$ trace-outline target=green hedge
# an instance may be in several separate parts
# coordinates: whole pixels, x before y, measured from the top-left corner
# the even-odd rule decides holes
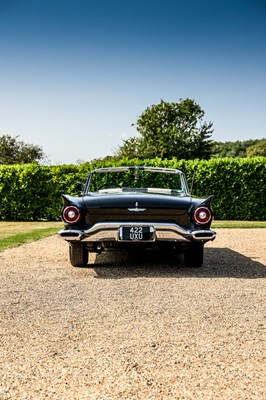
[[[174,168],[179,168],[185,172],[190,184],[195,170],[193,195],[201,197],[213,194],[214,198],[213,206],[216,219],[225,220],[265,220],[266,208],[265,202],[266,172],[266,157],[257,157],[249,159],[233,158],[202,160],[193,160],[189,161],[173,159],[169,160],[154,159],[150,160],[130,160],[124,159],[116,162],[116,166],[129,165],[141,165]],[[36,220],[60,220],[61,193],[76,194],[75,187],[76,183],[85,181],[88,172],[95,168],[112,166],[112,161],[95,161],[81,165],[39,166],[35,164],[4,166],[0,166],[0,219],[21,221]]]

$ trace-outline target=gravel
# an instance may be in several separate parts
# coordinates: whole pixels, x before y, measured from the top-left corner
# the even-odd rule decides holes
[[[1,306],[0,399],[116,400],[121,399],[202,399],[206,400],[223,399],[266,399],[266,304],[265,300],[266,278],[266,265],[265,249],[266,229],[217,229],[218,236],[215,241],[206,245],[204,267],[188,269],[182,265],[182,259],[172,255],[149,251],[138,253],[116,252],[91,255],[89,268],[72,268],[68,261],[68,244],[55,236],[0,253],[1,287],[0,302]]]

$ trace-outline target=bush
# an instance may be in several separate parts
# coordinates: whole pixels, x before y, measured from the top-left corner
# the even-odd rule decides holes
[[[158,167],[177,168],[185,172],[188,181],[191,186],[194,174],[193,196],[203,197],[213,194],[214,198],[213,207],[216,219],[225,220],[265,220],[265,195],[266,157],[257,157],[252,159],[240,158],[232,158],[204,160],[192,160],[188,161],[175,159],[167,160],[162,160],[158,158],[141,161],[137,159],[123,159],[115,162],[115,166],[130,165],[142,165]],[[0,166],[0,219],[7,220],[27,221],[32,220],[60,220],[61,200],[59,196],[63,193],[77,195],[75,187],[77,182],[84,182],[89,172],[96,168],[113,166],[112,160],[100,160],[80,165],[40,166],[35,164],[4,166]]]

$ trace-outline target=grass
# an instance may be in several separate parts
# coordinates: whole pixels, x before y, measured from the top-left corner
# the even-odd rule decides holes
[[[237,229],[256,228],[266,228],[266,221],[213,221],[212,226],[212,228],[224,228],[228,229],[232,228]]]
[[[23,244],[38,240],[45,237],[50,236],[58,232],[59,229],[63,228],[63,222],[8,222],[0,221],[0,252],[8,248],[15,247],[19,246]],[[241,229],[248,228],[266,228],[266,221],[214,221],[211,227],[215,229],[220,228],[237,228]]]
[[[38,240],[45,237],[50,236],[56,233],[59,229],[63,227],[62,222],[3,222],[3,220],[0,224],[0,252],[8,248],[15,247],[27,243]]]

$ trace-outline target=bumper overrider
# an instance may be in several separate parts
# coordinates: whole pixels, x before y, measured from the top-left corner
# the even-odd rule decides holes
[[[216,236],[216,232],[209,229],[186,229],[174,223],[165,223],[151,222],[147,223],[123,222],[101,222],[95,224],[89,228],[84,230],[72,229],[64,229],[59,231],[58,234],[67,241],[72,242],[78,241],[79,242],[92,242],[115,241],[120,241],[120,231],[121,227],[149,227],[153,233],[152,238],[148,241],[172,241],[183,242],[196,241],[205,242],[214,240]]]

